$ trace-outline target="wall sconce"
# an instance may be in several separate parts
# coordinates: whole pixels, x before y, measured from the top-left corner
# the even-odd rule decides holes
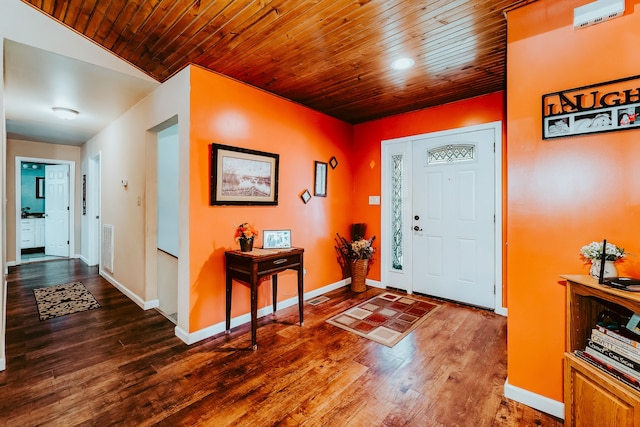
[[[79,112],[75,110],[67,108],[59,107],[53,107],[52,109],[55,115],[59,118],[65,120],[74,120],[79,114]]]

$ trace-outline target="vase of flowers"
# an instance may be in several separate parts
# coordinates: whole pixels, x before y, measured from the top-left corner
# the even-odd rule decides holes
[[[353,236],[357,238],[351,241],[337,234],[336,244],[336,248],[340,254],[342,262],[350,266],[351,274],[351,290],[355,292],[364,292],[366,289],[366,277],[368,272],[369,262],[373,255],[375,248],[372,246],[375,239],[375,235],[369,239],[363,238],[364,232],[358,232]],[[359,230],[365,224],[355,224]],[[354,228],[352,225],[352,233]]]
[[[620,248],[611,243],[607,243],[604,260],[602,258],[603,242],[591,242],[591,243],[582,247],[580,252],[582,256],[587,262],[591,262],[590,275],[595,278],[599,278],[600,274],[601,264],[604,261],[604,278],[617,277],[618,273],[615,263],[626,256],[624,248]]]
[[[258,234],[257,230],[249,223],[243,223],[237,227],[235,233],[235,240],[239,243],[242,252],[248,252],[252,251],[254,239]]]

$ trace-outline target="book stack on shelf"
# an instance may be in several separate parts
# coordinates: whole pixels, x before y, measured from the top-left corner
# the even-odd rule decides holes
[[[618,321],[611,320],[611,318],[619,319],[620,317],[610,312],[604,312],[600,315],[600,319],[593,329],[585,350],[574,350],[575,354],[582,359],[594,365],[639,390],[640,390],[640,315],[634,313],[627,323],[626,327],[619,325]]]

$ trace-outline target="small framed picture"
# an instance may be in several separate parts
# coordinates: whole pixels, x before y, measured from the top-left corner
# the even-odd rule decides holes
[[[302,200],[306,205],[312,197],[310,193],[306,188],[301,194],[300,196]]]
[[[314,192],[314,196],[321,197],[327,197],[327,163],[323,162],[315,161],[315,167]]]
[[[330,159],[329,163],[333,170],[334,169],[337,167],[338,163],[338,162],[335,156],[334,156]]]
[[[291,248],[291,230],[263,230],[263,249],[274,249]]]
[[[45,198],[45,178],[43,177],[36,177],[36,198],[41,199],[41,198]]]

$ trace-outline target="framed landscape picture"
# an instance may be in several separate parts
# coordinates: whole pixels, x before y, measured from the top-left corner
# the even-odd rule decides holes
[[[234,147],[213,143],[211,147],[211,172],[210,205],[278,205],[278,177],[279,155],[265,152]]]

